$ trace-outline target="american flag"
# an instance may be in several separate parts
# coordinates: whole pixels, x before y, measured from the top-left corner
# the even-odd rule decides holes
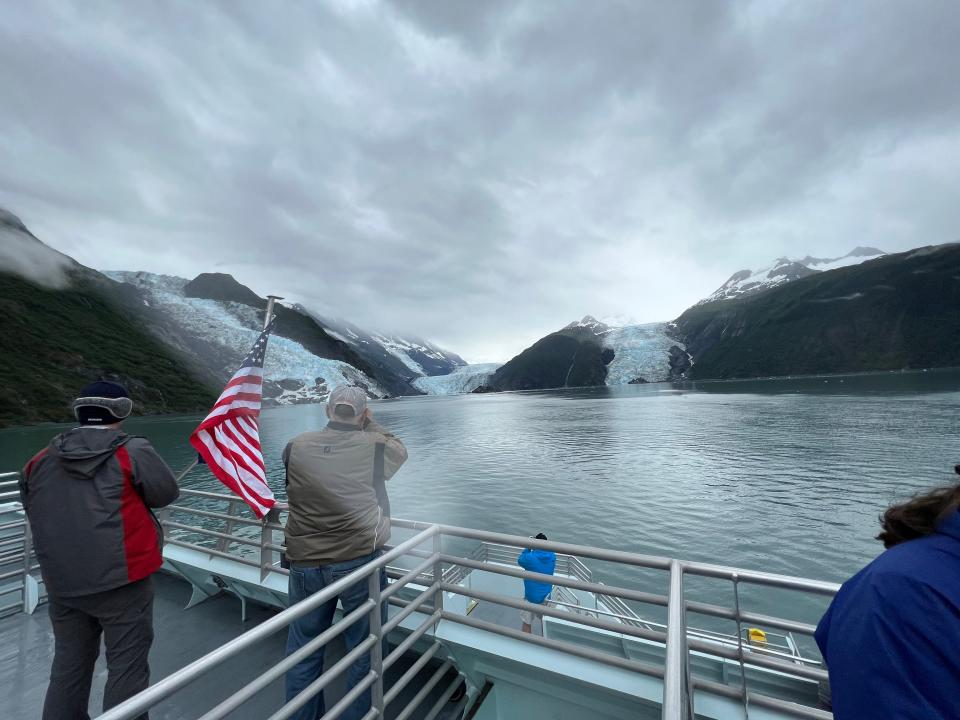
[[[268,337],[273,325],[272,321],[261,334],[240,367],[228,383],[211,411],[190,436],[191,443],[217,478],[232,491],[244,499],[258,517],[262,518],[275,503],[274,495],[267,483],[259,436],[258,422],[261,406],[264,356]]]

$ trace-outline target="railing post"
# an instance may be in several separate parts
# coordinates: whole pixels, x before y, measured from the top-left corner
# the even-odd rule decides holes
[[[440,555],[442,552],[442,539],[439,527],[433,538],[433,551],[436,559],[434,564],[433,575],[435,583],[439,584],[443,582],[443,569]],[[435,610],[442,611],[444,606],[443,595],[443,591],[438,588],[434,596],[434,602]]]
[[[171,511],[169,506],[157,511],[157,521],[159,522],[164,540],[168,539],[170,534],[170,529],[167,525],[168,520],[170,519]]]
[[[238,503],[241,501],[230,499],[228,506],[228,515],[234,516],[238,514],[239,510]],[[226,552],[231,542],[225,538],[221,538],[217,540],[215,548],[221,552]],[[225,534],[232,534],[235,526],[235,523],[231,520],[225,520]]]
[[[664,692],[662,710],[662,720],[687,720],[688,704],[685,697],[688,690],[686,629],[685,624],[685,607],[683,593],[683,568],[679,561],[673,559],[670,565],[670,581],[668,599],[668,613],[666,655],[664,674]]]
[[[382,570],[378,569],[369,576],[368,583],[368,590],[370,598],[374,600],[374,605],[371,610],[370,633],[377,639],[371,650],[371,668],[377,675],[371,687],[371,705],[377,712],[377,717],[383,719],[385,710],[383,680],[383,646],[384,642],[382,622],[382,614],[381,586],[380,579]]]
[[[744,717],[749,720],[749,699],[746,675],[745,661],[743,643],[743,634],[739,590],[739,574],[734,572],[731,578],[733,583],[737,632],[737,638],[738,658],[740,667],[741,679],[741,689],[744,713]]]
[[[274,505],[267,513],[262,520],[261,533],[261,551],[260,556],[261,578],[261,583],[269,574],[273,569],[275,554],[272,548],[267,547],[268,544],[273,544],[273,529],[267,526],[272,523],[280,524],[280,509]]]
[[[273,542],[273,531],[268,525],[272,522],[279,521],[279,514],[275,509],[271,508],[262,520],[261,527],[260,558],[260,567],[261,571],[260,578],[261,582],[264,581],[271,571],[273,565],[274,551],[267,546]]]
[[[23,612],[27,614],[32,614],[36,608],[39,602],[39,588],[31,573],[32,559],[32,533],[29,520],[25,515],[23,551],[24,555],[23,575],[22,579],[23,585],[22,589],[23,595]]]

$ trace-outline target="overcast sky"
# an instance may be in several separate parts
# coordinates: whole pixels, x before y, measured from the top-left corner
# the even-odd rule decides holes
[[[585,314],[627,314],[644,321],[670,320],[741,268],[762,266],[780,255],[836,257],[861,244],[894,251],[960,239],[960,5],[953,0],[807,2],[465,1],[214,2],[31,2],[6,4],[0,24],[0,204],[15,213],[46,243],[98,269],[139,269],[191,277],[202,271],[229,272],[261,294],[276,293],[369,327],[412,331],[444,344],[473,361],[505,360],[545,334]]]

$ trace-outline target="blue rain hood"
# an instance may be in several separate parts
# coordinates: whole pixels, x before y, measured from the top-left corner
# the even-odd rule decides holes
[[[960,511],[947,519],[933,535],[902,543],[886,551],[844,584],[816,630],[816,640],[829,668],[835,720],[945,720],[958,717],[958,699],[960,695]]]
[[[525,549],[519,556],[517,561],[520,566],[528,571],[552,575],[554,574],[556,563],[556,554],[552,551],[536,549]],[[524,579],[525,601],[538,604],[543,602],[550,594],[552,590],[552,584]]]

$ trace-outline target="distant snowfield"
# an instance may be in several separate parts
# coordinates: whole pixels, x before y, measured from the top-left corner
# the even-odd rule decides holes
[[[141,272],[109,271],[103,273],[115,280],[132,284],[146,293],[150,306],[165,313],[189,333],[230,349],[236,356],[238,365],[258,337],[263,320],[261,312],[247,305],[186,297],[182,291],[189,281],[183,278]],[[267,346],[264,369],[265,379],[292,385],[299,383],[302,387],[287,389],[273,401],[282,405],[324,401],[332,389],[343,385],[364,384],[374,396],[383,397],[388,394],[371,378],[347,363],[316,356],[296,341],[272,335]],[[222,368],[228,376],[237,367]]]
[[[488,363],[486,364],[474,364],[460,367],[450,374],[438,376],[421,377],[414,380],[413,385],[421,391],[430,395],[448,395],[469,393],[486,382],[501,365],[496,363]]]
[[[815,258],[808,256],[802,259],[780,258],[771,265],[755,271],[749,270],[742,270],[734,274],[724,284],[708,297],[702,300],[698,304],[736,298],[748,294],[770,289],[797,279],[802,273],[817,272],[824,272],[867,262],[885,256],[884,252],[875,248],[858,247],[846,256],[839,258]]]
[[[629,384],[631,380],[642,378],[649,382],[665,382],[669,376],[669,348],[675,345],[683,346],[667,335],[668,323],[648,323],[621,327],[615,327],[600,336],[601,342],[615,351],[615,357],[608,367],[607,385],[618,385]]]

